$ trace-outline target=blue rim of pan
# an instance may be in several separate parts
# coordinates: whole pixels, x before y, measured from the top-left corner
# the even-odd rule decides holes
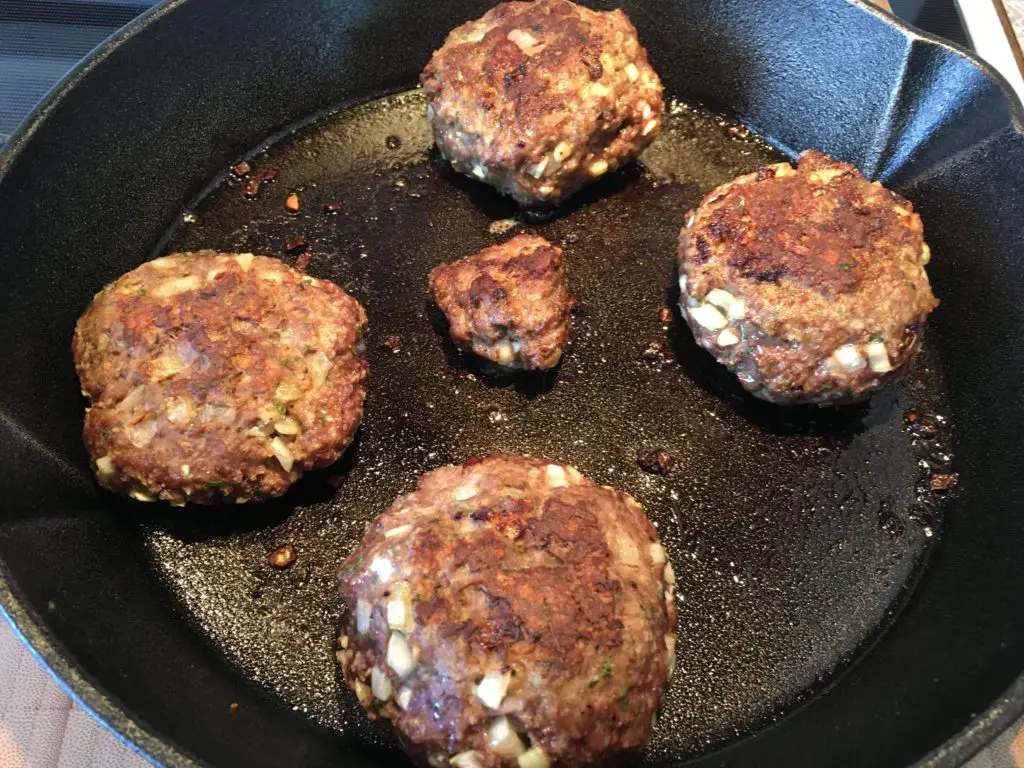
[[[94,682],[46,627],[44,621],[18,594],[16,585],[4,563],[0,560],[0,614],[43,666],[76,703],[91,714],[128,747],[154,764],[186,768],[199,768],[202,763],[135,716]],[[0,182],[27,143],[67,94],[90,72],[122,44],[190,0],[172,0],[147,11],[99,45],[56,84],[19,127],[0,154]],[[1023,672],[1002,695],[958,733],[920,760],[915,766],[923,768],[963,764],[1003,732],[1024,714],[1024,676]],[[969,61],[1000,87],[1007,101],[1017,131],[1024,135],[1024,107],[1005,78],[989,65],[962,47],[924,32],[861,0],[836,0],[850,4],[873,16],[881,23],[896,29],[910,41],[945,49]]]

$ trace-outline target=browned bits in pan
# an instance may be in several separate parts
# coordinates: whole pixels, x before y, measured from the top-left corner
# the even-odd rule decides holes
[[[674,466],[676,458],[666,451],[647,448],[641,448],[637,450],[636,459],[638,466],[645,471],[652,474],[665,475],[669,473]]]
[[[939,493],[945,493],[952,489],[958,482],[958,473],[932,472],[929,481],[929,488],[933,491]]]
[[[278,178],[278,173],[277,169],[269,168],[261,174],[262,181],[269,183],[273,183]]]
[[[313,254],[307,250],[304,250],[298,257],[295,264],[295,268],[297,271],[305,273],[312,258]]]
[[[335,215],[340,212],[342,207],[340,203],[333,200],[331,200],[324,203],[324,213],[331,215]]]
[[[256,198],[260,192],[261,181],[259,177],[254,178],[250,178],[243,187],[242,192],[243,196],[250,199]]]
[[[293,255],[305,252],[308,244],[305,238],[301,236],[286,241],[284,248],[286,253]]]
[[[285,207],[288,212],[292,214],[296,214],[300,211],[301,203],[300,198],[298,194],[293,192],[286,198]]]
[[[388,335],[383,342],[383,346],[394,352],[400,351],[402,341],[400,335]]]
[[[937,436],[937,430],[934,425],[922,419],[915,409],[910,409],[904,414],[904,418],[908,431],[916,437],[928,440],[933,439]]]
[[[663,359],[665,354],[665,343],[659,339],[651,339],[647,344],[641,354],[642,359],[650,361],[659,361]]]
[[[295,551],[291,544],[286,544],[271,553],[269,560],[272,567],[279,569],[284,569],[289,567],[296,561],[297,556]]]
[[[250,164],[246,161],[242,161],[232,167],[232,172],[238,177],[243,177],[249,174],[251,170]]]
[[[727,131],[730,138],[744,140],[750,137],[750,130],[744,125],[740,124],[730,125]]]
[[[667,307],[662,307],[658,313],[658,317],[661,324],[666,327],[671,324],[673,317],[673,311]]]

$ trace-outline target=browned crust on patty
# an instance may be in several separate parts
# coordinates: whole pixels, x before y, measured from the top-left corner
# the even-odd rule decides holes
[[[500,3],[478,19],[454,29],[420,75],[437,146],[456,169],[495,186],[524,204],[551,203],[564,199],[589,181],[632,159],[656,136],[664,109],[661,84],[637,38],[636,30],[622,11],[596,12],[564,0]]]
[[[760,169],[717,188],[707,195],[680,234],[679,259],[684,313],[699,342],[733,370],[752,393],[775,402],[824,404],[860,400],[903,372],[917,352],[925,318],[937,305],[923,266],[931,255],[924,241],[922,223],[909,201],[877,184],[869,182],[851,165],[835,161],[820,152],[808,151],[800,155],[795,170],[785,163]],[[705,309],[710,292],[718,289],[742,304],[713,307],[730,321],[725,326]],[[735,317],[728,317],[727,307],[733,307]]]
[[[561,249],[538,236],[523,234],[453,263],[438,266],[431,272],[430,283],[435,299],[448,318],[451,338],[459,346],[503,366],[530,369],[550,369],[560,361],[570,328],[570,299]]]
[[[342,596],[349,609],[339,655],[346,679],[371,713],[388,718],[416,758],[476,751],[481,766],[515,765],[515,759],[497,755],[487,744],[486,731],[498,716],[508,716],[523,743],[542,748],[554,765],[589,765],[645,744],[674,660],[675,629],[674,580],[654,528],[638,504],[622,492],[595,484],[570,467],[522,457],[495,455],[432,471],[421,477],[416,491],[400,498],[368,528],[362,544],[346,561],[340,574]],[[388,627],[387,601],[407,595],[413,623],[399,629],[417,662],[403,678],[385,661],[393,627]],[[477,684],[489,673],[509,673],[509,687],[497,708],[487,707],[477,694]],[[373,666],[389,679],[391,694],[385,701],[371,695]],[[384,560],[389,579],[378,576]],[[359,612],[368,618],[360,633]]]
[[[254,500],[282,494],[305,471],[332,463],[341,455],[361,422],[367,365],[359,350],[367,316],[357,301],[333,284],[300,274],[275,258],[206,251],[162,257],[139,267],[102,289],[76,324],[73,353],[84,396],[89,399],[83,437],[102,486],[143,500],[162,499],[175,504]]]

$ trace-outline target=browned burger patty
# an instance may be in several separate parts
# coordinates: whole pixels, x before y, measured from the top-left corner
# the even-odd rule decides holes
[[[437,147],[457,171],[474,176],[526,205],[557,202],[575,193],[582,185],[633,159],[657,134],[664,107],[660,80],[649,64],[633,25],[622,11],[596,12],[564,0],[539,0],[535,2],[508,2],[497,5],[476,21],[467,22],[451,32],[442,47],[436,51],[421,76]]]
[[[178,505],[185,503],[243,502],[282,494],[304,471],[328,465],[341,456],[361,421],[367,365],[360,355],[366,316],[359,303],[337,286],[301,274],[274,258],[204,251],[166,256],[144,264],[100,290],[77,324],[72,347],[83,393],[89,399],[83,436],[101,486],[146,502],[159,499]]]
[[[614,488],[598,486],[571,467],[520,457],[496,455],[434,470],[421,477],[416,491],[400,498],[368,528],[361,545],[346,561],[340,572],[341,595],[348,609],[338,655],[346,681],[372,716],[388,718],[414,760],[424,765],[464,768],[579,766],[600,763],[644,745],[674,665],[676,615],[673,572],[651,523],[635,500]]]
[[[448,318],[451,338],[459,346],[505,367],[527,369],[550,369],[559,363],[570,329],[570,301],[561,249],[538,236],[524,234],[453,263],[438,266],[431,272],[430,281],[435,299]]]
[[[809,403],[822,405],[862,400],[904,372],[919,350],[925,317],[937,306],[924,267],[930,257],[921,222],[910,202],[875,182],[868,182],[855,168],[814,150],[801,153],[796,168],[784,163],[766,167],[714,189],[688,218],[679,240],[681,308],[698,342],[738,375],[743,386],[760,398],[783,404]]]

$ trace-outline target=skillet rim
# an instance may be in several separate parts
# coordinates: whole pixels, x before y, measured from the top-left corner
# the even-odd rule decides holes
[[[62,689],[130,749],[154,764],[188,768],[201,768],[206,764],[189,754],[104,691],[73,658],[51,633],[42,619],[17,593],[17,585],[5,563],[0,558],[0,615]],[[122,44],[191,0],[169,0],[148,10],[101,43],[54,85],[16,130],[0,153],[0,185],[26,145],[68,93],[97,66]],[[915,763],[915,768],[963,765],[1024,714],[1024,674],[1023,670],[1001,696],[966,726]],[[968,61],[997,85],[1006,100],[1013,126],[1024,141],[1024,105],[1005,78],[989,64],[961,46],[921,30],[862,0],[829,0],[852,5],[898,31],[910,42],[941,48]]]

